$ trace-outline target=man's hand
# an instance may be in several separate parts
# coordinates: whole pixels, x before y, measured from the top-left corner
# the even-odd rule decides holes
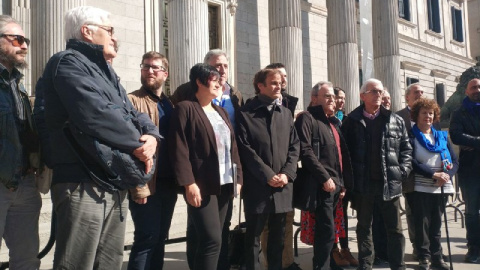
[[[144,144],[133,151],[133,155],[135,156],[145,164],[145,171],[147,175],[151,170],[154,164],[153,163],[153,156],[156,152],[157,142],[156,138],[150,135],[142,135],[139,140],[139,141],[144,142]]]
[[[327,192],[331,192],[335,191],[335,184],[332,178],[328,179],[323,185],[323,190]]]
[[[288,184],[288,177],[284,174],[277,174],[277,175],[279,178],[279,180],[282,185],[281,187],[282,187]]]
[[[136,202],[134,203],[141,204],[146,204],[147,202],[147,197],[143,198],[142,198],[134,200]]]
[[[267,181],[268,185],[272,186],[273,187],[281,187],[281,181],[278,175],[274,175],[271,179]]]
[[[237,182],[237,195],[240,195],[241,194],[242,184],[238,184]]]
[[[139,159],[144,162],[149,159],[152,159],[153,155],[155,154],[157,145],[157,141],[156,138],[150,135],[142,135],[139,140],[140,142],[144,142],[144,144],[133,151],[133,155],[134,155]]]
[[[202,200],[200,190],[196,183],[192,183],[194,184],[187,185],[185,186],[187,202],[194,207],[199,207],[201,206],[201,202]]]

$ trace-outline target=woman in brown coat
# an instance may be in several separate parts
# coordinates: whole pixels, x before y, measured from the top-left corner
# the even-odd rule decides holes
[[[219,95],[222,90],[218,82],[220,75],[214,67],[204,64],[197,64],[190,70],[190,82],[195,92],[195,100],[179,102],[173,113],[169,137],[170,141],[169,148],[178,184],[185,188],[185,199],[188,204],[187,210],[189,217],[193,222],[198,238],[193,269],[216,269],[222,240],[221,233],[230,197],[240,192],[242,181],[242,172],[234,133],[226,111],[222,108],[211,103],[212,99]]]

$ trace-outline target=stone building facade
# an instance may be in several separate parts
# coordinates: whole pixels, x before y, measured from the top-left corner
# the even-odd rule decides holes
[[[480,60],[480,0],[257,0],[18,0],[0,0],[2,13],[11,15],[21,22],[27,35],[32,41],[29,56],[30,67],[25,72],[25,84],[33,96],[35,84],[51,54],[64,49],[63,24],[63,15],[70,8],[82,5],[89,5],[105,9],[113,14],[113,23],[120,46],[118,55],[113,62],[113,66],[121,78],[121,82],[129,92],[138,89],[140,85],[139,64],[143,53],[150,50],[156,50],[167,55],[170,65],[168,86],[170,90],[187,81],[189,68],[203,59],[204,54],[211,48],[221,47],[230,55],[230,81],[247,98],[254,95],[252,83],[254,74],[261,68],[272,62],[282,62],[286,65],[289,78],[288,92],[300,98],[298,111],[307,107],[311,86],[321,80],[329,80],[347,91],[347,112],[359,105],[359,88],[362,77],[362,36],[360,32],[360,5],[370,5],[373,52],[373,76],[382,80],[391,92],[393,108],[397,110],[404,106],[404,89],[410,83],[417,81],[424,86],[429,97],[442,101],[454,92],[459,75],[466,69]],[[181,197],[178,202],[172,226],[171,238],[185,236],[186,207]],[[43,238],[48,235],[51,206],[48,194],[44,199],[41,227]],[[133,226],[129,226],[127,239],[131,240]]]

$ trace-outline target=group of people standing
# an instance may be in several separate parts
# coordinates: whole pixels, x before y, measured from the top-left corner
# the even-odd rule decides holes
[[[229,269],[228,235],[232,213],[233,197],[242,195],[246,220],[245,253],[245,269],[261,269],[260,250],[264,252],[268,269],[301,269],[292,261],[293,188],[298,160],[316,183],[316,197],[313,269],[330,269],[332,254],[346,258],[361,269],[371,269],[373,262],[372,224],[375,208],[381,214],[388,241],[386,258],[391,269],[405,269],[404,256],[405,243],[400,216],[400,197],[404,194],[408,203],[409,230],[421,269],[437,268],[449,269],[442,256],[440,231],[445,195],[452,192],[452,177],[458,172],[466,207],[468,252],[465,260],[478,263],[480,240],[479,210],[480,126],[480,78],[469,81],[463,106],[452,117],[450,133],[453,142],[460,145],[460,160],[456,158],[445,132],[434,126],[439,117],[439,109],[435,101],[422,98],[423,91],[419,85],[410,86],[406,92],[407,109],[396,114],[384,107],[389,101],[381,81],[369,79],[361,87],[360,96],[363,103],[347,115],[338,109],[344,103],[345,91],[334,87],[330,82],[320,82],[312,88],[310,106],[294,119],[297,99],[286,93],[287,75],[281,63],[272,64],[256,73],[253,80],[254,97],[244,102],[240,92],[228,84],[228,57],[219,49],[208,51],[203,62],[191,67],[188,82],[178,88],[170,98],[162,89],[168,76],[168,60],[160,53],[148,52],[143,55],[140,65],[141,88],[127,95],[111,65],[118,48],[109,12],[96,8],[84,6],[69,10],[65,17],[66,50],[52,56],[36,86],[36,97],[33,112],[25,89],[20,81],[30,41],[15,20],[8,16],[0,16],[0,158],[0,197],[5,201],[0,208],[0,232],[10,250],[10,269],[38,269],[38,222],[41,202],[33,177],[42,173],[42,163],[53,169],[51,193],[56,219],[54,269],[122,269],[125,228],[122,210],[129,207],[135,227],[134,240],[127,269],[162,269],[167,237],[178,193],[182,194],[188,206],[187,257],[190,269]],[[110,193],[92,180],[92,172],[101,172],[101,168],[76,153],[66,131],[67,123],[110,147],[132,155],[143,163],[141,170],[155,172],[148,184]],[[341,242],[341,252],[334,253],[337,207],[340,203],[345,211],[347,200],[357,212],[358,261],[351,257],[347,244]],[[141,135],[125,121],[133,117]]]

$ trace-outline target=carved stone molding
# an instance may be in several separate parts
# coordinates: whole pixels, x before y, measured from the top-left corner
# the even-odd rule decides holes
[[[430,75],[436,77],[445,79],[450,75],[452,74],[449,72],[444,71],[436,69],[432,69]]]
[[[411,71],[418,72],[422,69],[425,68],[424,66],[419,64],[407,61],[402,61],[401,64],[401,69],[409,70]]]

